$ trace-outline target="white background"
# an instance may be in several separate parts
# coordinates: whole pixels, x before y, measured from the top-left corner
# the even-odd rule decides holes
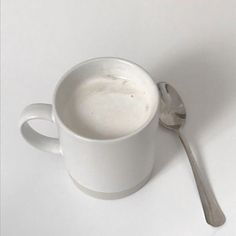
[[[2,5],[2,162],[2,228],[2,236],[65,236],[118,236],[122,235],[149,236],[170,236],[174,235],[189,236],[231,236],[236,235],[236,0],[199,1],[189,0],[76,0],[3,0]],[[205,172],[227,217],[227,223],[219,228],[213,228],[206,224],[193,178],[187,159],[182,147],[174,134],[163,129],[158,132],[162,137],[161,147],[158,152],[154,175],[150,182],[138,192],[126,198],[112,201],[98,200],[85,195],[76,188],[67,176],[62,157],[41,152],[28,145],[19,134],[18,122],[20,113],[27,104],[37,102],[50,103],[55,85],[64,72],[77,63],[97,56],[116,56],[131,60],[146,68],[156,81],[168,81],[177,88],[185,101],[188,113],[188,119],[183,130],[189,139],[201,167]],[[49,134],[55,134],[54,125],[41,123],[34,124]]]

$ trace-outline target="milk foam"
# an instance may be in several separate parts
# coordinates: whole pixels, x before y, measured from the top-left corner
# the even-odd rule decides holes
[[[69,127],[80,135],[90,138],[102,139],[115,138],[126,135],[136,130],[146,122],[152,112],[153,107],[148,92],[139,85],[133,81],[121,78],[103,77],[96,77],[94,78],[89,78],[80,83],[71,95],[64,109],[64,119]]]

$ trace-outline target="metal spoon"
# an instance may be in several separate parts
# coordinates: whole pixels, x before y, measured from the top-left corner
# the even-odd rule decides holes
[[[184,147],[188,157],[195,179],[201,201],[207,223],[215,227],[220,226],[224,224],[226,220],[225,216],[220,207],[211,189],[207,187],[197,163],[194,157],[190,147],[186,139],[183,135],[180,129],[183,125],[186,118],[186,112],[183,101],[177,92],[173,87],[168,84],[164,82],[158,83],[158,88],[160,92],[161,101],[160,104],[160,124],[164,127],[172,130],[176,132],[182,143]]]

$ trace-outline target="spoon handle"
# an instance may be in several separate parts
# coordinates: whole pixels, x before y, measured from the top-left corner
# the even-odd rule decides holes
[[[202,205],[207,223],[215,227],[216,227],[220,226],[224,224],[226,220],[225,216],[220,207],[213,193],[210,188],[207,187],[197,163],[194,157],[190,147],[187,141],[187,140],[180,131],[178,129],[177,133],[184,147],[188,157],[194,176],[198,190]]]

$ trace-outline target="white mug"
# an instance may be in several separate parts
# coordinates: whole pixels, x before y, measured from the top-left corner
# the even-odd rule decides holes
[[[52,105],[48,104],[32,104],[25,108],[21,116],[20,122],[21,132],[24,138],[32,145],[39,149],[64,156],[67,170],[74,183],[84,192],[94,197],[106,199],[114,199],[126,196],[140,189],[149,179],[154,165],[156,144],[157,144],[158,114],[159,95],[156,85],[147,72],[137,65],[128,61],[117,58],[95,58],[82,63],[75,66],[63,76],[56,87]],[[91,76],[92,75],[98,76],[109,75],[127,78],[131,77],[141,81],[143,85],[153,97],[155,106],[154,110],[147,121],[138,129],[127,135],[118,138],[108,139],[91,139],[80,135],[70,128],[66,126],[61,116],[62,109],[72,88],[81,77]],[[41,134],[32,129],[28,122],[34,119],[41,119],[50,121],[56,124],[58,129],[59,137],[55,138],[48,137]]]

